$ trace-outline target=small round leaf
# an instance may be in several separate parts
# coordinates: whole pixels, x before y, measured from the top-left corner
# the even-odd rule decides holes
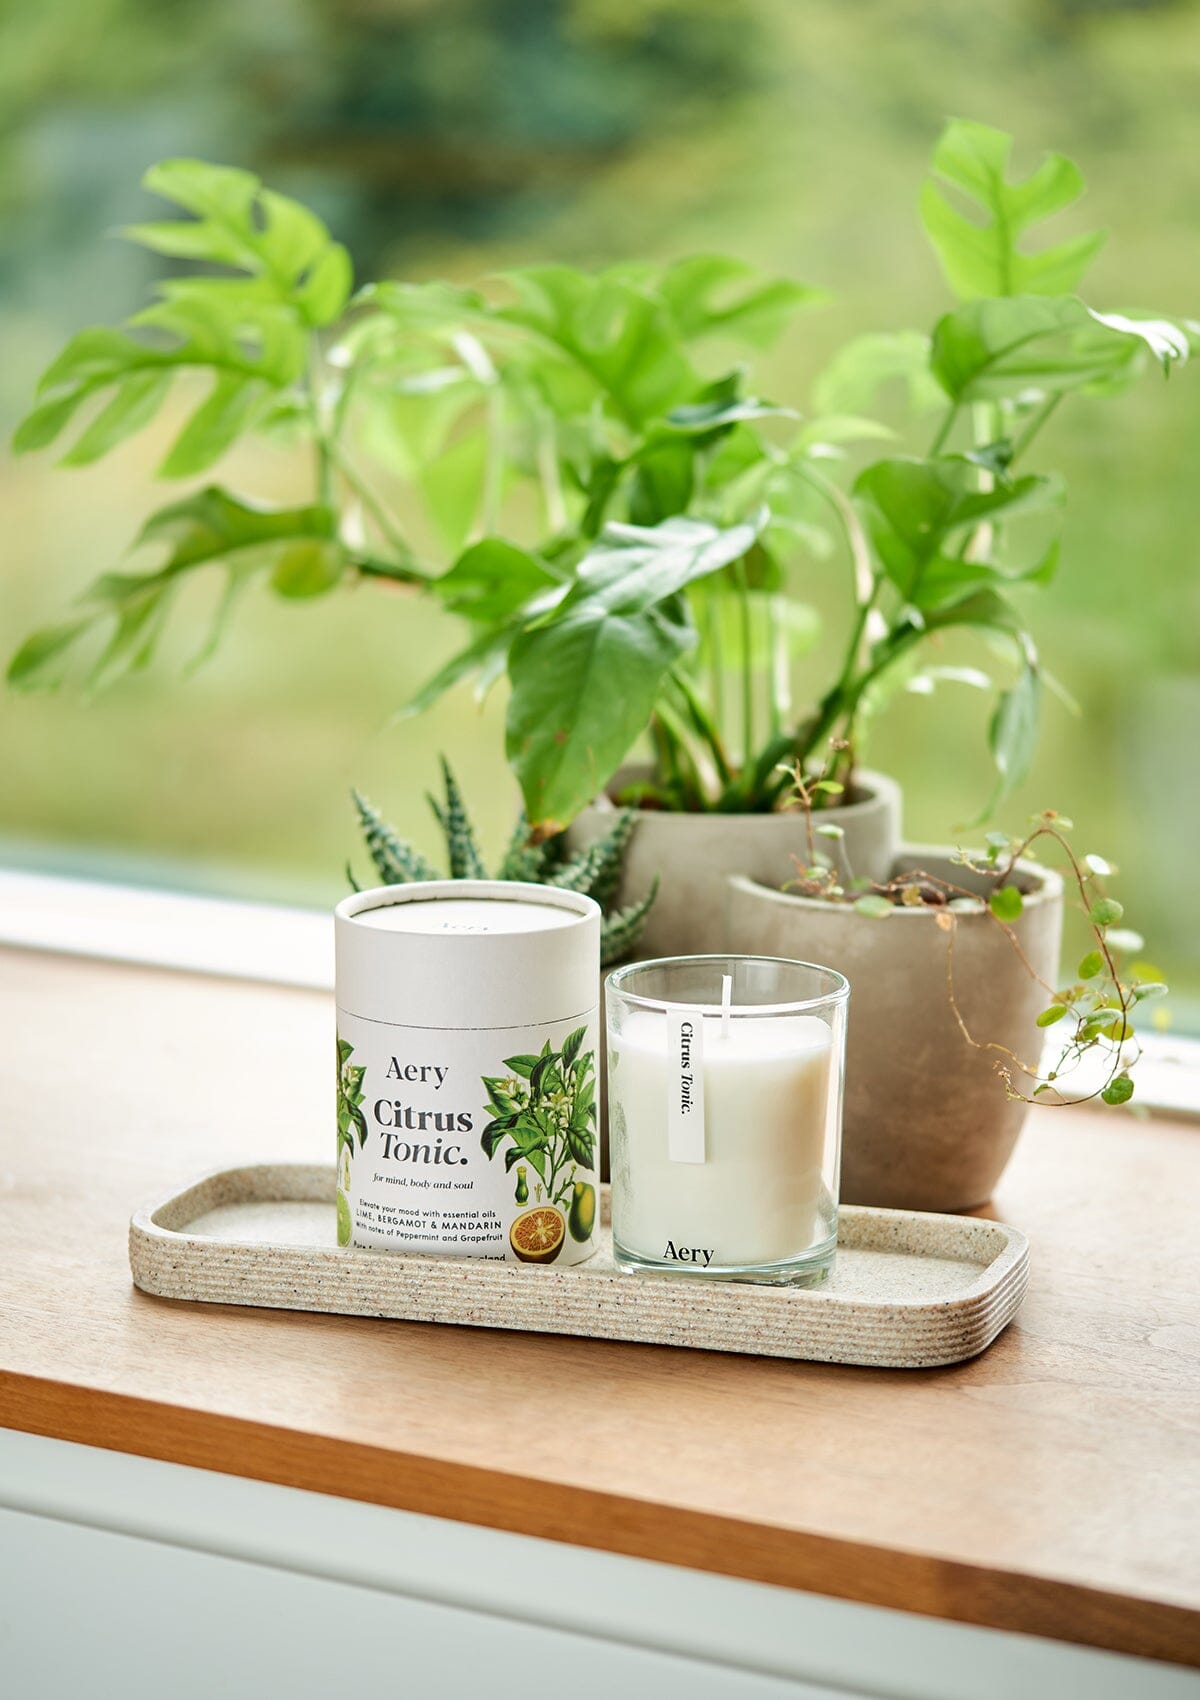
[[[1102,972],[1105,965],[1104,958],[1101,952],[1096,949],[1084,955],[1078,966],[1078,975],[1081,980],[1086,980],[1094,978]]]
[[[989,906],[993,915],[1002,922],[1009,923],[1018,919],[1023,910],[1023,900],[1021,892],[1014,886],[1004,886],[992,893],[989,899]]]
[[[866,916],[876,918],[882,918],[892,914],[893,906],[887,898],[879,894],[874,894],[861,897],[856,900],[853,906],[857,912]]]
[[[1134,1084],[1128,1073],[1120,1073],[1102,1090],[1101,1097],[1103,1102],[1110,1105],[1122,1105],[1126,1103],[1134,1096]]]
[[[1102,927],[1115,926],[1121,921],[1124,913],[1123,906],[1115,900],[1108,898],[1101,898],[1093,902],[1089,911],[1089,918],[1094,925]]]
[[[1036,1017],[1036,1023],[1039,1028],[1046,1028],[1052,1026],[1067,1014],[1067,1010],[1064,1005],[1056,1004],[1043,1009]]]

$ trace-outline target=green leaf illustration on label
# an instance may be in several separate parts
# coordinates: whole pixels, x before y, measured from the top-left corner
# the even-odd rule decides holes
[[[336,1045],[337,1174],[336,1210],[338,1244],[344,1246],[350,1243],[352,1235],[352,1218],[348,1196],[350,1180],[350,1162],[354,1153],[356,1136],[360,1150],[366,1144],[367,1124],[361,1107],[365,1095],[362,1088],[366,1067],[353,1064],[354,1046],[339,1036]]]
[[[525,1204],[529,1200],[528,1168],[532,1168],[542,1183],[535,1191],[547,1202],[519,1217],[510,1230],[510,1243],[521,1261],[549,1262],[559,1255],[568,1225],[573,1239],[581,1244],[590,1238],[595,1218],[595,1188],[578,1173],[594,1170],[596,1153],[595,1052],[583,1049],[588,1030],[583,1025],[570,1033],[556,1051],[548,1040],[539,1054],[520,1054],[503,1059],[508,1075],[481,1077],[491,1117],[481,1132],[481,1146],[490,1161],[503,1149],[506,1169],[516,1169],[515,1202]]]

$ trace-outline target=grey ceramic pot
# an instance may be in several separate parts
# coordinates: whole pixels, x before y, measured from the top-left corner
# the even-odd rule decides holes
[[[729,877],[737,873],[766,886],[781,886],[794,876],[796,858],[805,859],[808,833],[800,812],[764,814],[709,814],[638,810],[626,857],[617,902],[623,907],[648,892],[656,874],[660,876],[659,892],[636,950],[637,958],[708,953],[724,949]],[[882,774],[859,772],[854,801],[840,805],[831,817],[843,828],[843,840],[822,840],[823,849],[835,847],[854,873],[873,880],[885,879],[899,845],[901,796],[899,784]],[[611,821],[615,806],[606,795],[587,807],[567,831],[568,847],[579,850],[600,836]],[[648,770],[629,767],[614,776],[613,791],[646,776]]]
[[[1008,1160],[1026,1116],[1027,1105],[1009,1100],[994,1066],[999,1052],[976,1048],[962,1035],[950,1000],[947,975],[951,939],[954,996],[969,1033],[979,1042],[1004,1046],[1029,1063],[1037,1062],[1043,1036],[1034,1022],[1048,995],[1029,970],[1051,985],[1057,974],[1062,925],[1062,883],[1057,873],[1023,862],[1016,872],[1026,903],[1012,930],[1030,967],[984,908],[955,915],[952,933],[937,924],[941,909],[901,907],[882,919],[859,915],[853,908],[790,895],[739,876],[730,881],[729,948],[735,951],[797,958],[835,967],[850,980],[841,1198],[848,1203],[940,1211],[966,1210],[988,1200]],[[894,873],[919,868],[982,894],[994,883],[953,863],[945,850],[906,847],[895,862]]]

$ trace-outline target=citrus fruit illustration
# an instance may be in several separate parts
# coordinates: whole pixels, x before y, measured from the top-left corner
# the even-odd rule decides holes
[[[509,1233],[510,1244],[518,1259],[528,1263],[551,1263],[558,1257],[564,1243],[566,1226],[562,1214],[555,1208],[543,1205],[525,1212],[514,1220]]]
[[[569,1215],[569,1228],[572,1238],[578,1242],[585,1242],[591,1237],[595,1223],[596,1207],[596,1195],[594,1187],[590,1183],[575,1181]]]
[[[350,1183],[350,1151],[348,1146],[343,1146],[341,1150],[340,1159],[338,1167],[338,1178],[337,1185],[343,1191],[348,1191]]]
[[[337,1241],[340,1246],[345,1246],[350,1244],[352,1233],[352,1219],[348,1200],[345,1194],[339,1189],[336,1195],[337,1233]]]

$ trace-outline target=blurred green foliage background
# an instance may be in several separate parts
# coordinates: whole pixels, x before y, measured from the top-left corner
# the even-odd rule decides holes
[[[858,331],[928,325],[949,303],[914,210],[928,152],[947,113],[1015,130],[1021,170],[1055,147],[1080,161],[1091,191],[1062,232],[1103,223],[1112,234],[1089,279],[1092,304],[1200,317],[1200,150],[1195,145],[1200,13],[1182,0],[482,0],[60,0],[39,9],[11,1],[0,14],[0,409],[8,426],[24,411],[37,373],[74,329],[131,311],[162,262],[107,235],[114,225],[157,213],[136,184],[153,159],[184,153],[249,167],[315,207],[352,250],[360,274],[469,279],[503,264],[559,259],[586,264],[720,248],[829,289],[830,304],[805,316],[757,382],[772,398],[802,406],[809,380],[841,340]],[[454,762],[494,845],[508,828],[515,796],[503,764],[499,692],[481,715],[463,692],[420,721],[390,724],[392,711],[455,645],[449,621],[407,595],[367,587],[306,607],[250,599],[215,662],[186,680],[166,667],[99,699],[9,695],[0,705],[0,857],[9,863],[92,871],[320,904],[340,896],[354,836],[346,789],[355,781],[428,849],[434,843],[422,797],[442,748]],[[1002,821],[1016,830],[1030,809],[1055,807],[1075,819],[1080,846],[1118,861],[1129,922],[1147,934],[1149,955],[1184,989],[1200,986],[1200,914],[1192,871],[1200,832],[1199,372],[1163,384],[1145,379],[1120,405],[1077,400],[1050,424],[1037,463],[1065,470],[1070,490],[1063,570],[1034,613],[1042,653],[1082,706],[1077,719],[1051,703],[1036,771]],[[164,416],[160,434],[85,472],[55,472],[48,458],[4,462],[0,625],[7,650],[122,553],[142,516],[166,496],[148,478],[177,417]],[[875,735],[868,758],[904,780],[910,838],[948,840],[986,797],[985,698],[902,698]],[[222,481],[263,498],[303,494],[303,477],[284,452],[264,448],[231,456]],[[830,602],[832,565],[813,563],[813,600]],[[797,684],[811,693],[824,682],[820,647]]]

